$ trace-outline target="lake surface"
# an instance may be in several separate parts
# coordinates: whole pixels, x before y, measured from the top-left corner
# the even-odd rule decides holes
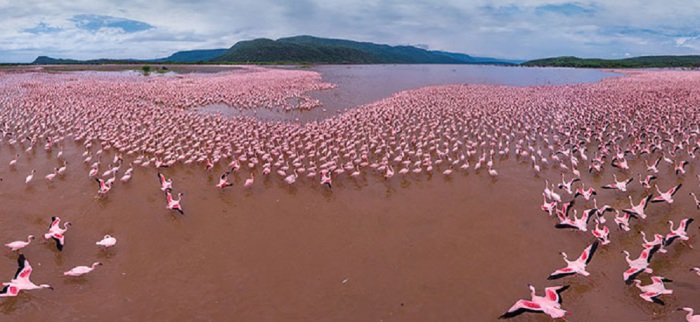
[[[540,210],[545,179],[554,184],[574,176],[553,162],[536,174],[527,158],[514,152],[524,127],[497,132],[471,121],[457,113],[436,123],[420,117],[410,118],[404,131],[382,130],[389,123],[380,118],[357,119],[356,124],[375,128],[384,135],[347,131],[339,137],[327,128],[328,153],[342,164],[356,158],[342,151],[349,136],[357,137],[356,147],[375,137],[397,147],[415,138],[428,152],[433,132],[439,140],[432,144],[442,152],[451,138],[487,144],[502,140],[511,153],[493,157],[498,178],[474,167],[483,149],[469,158],[472,167],[446,176],[441,172],[453,167],[432,151],[436,169],[386,178],[383,172],[362,166],[360,175],[334,174],[332,190],[319,183],[319,178],[302,175],[290,186],[276,171],[292,161],[291,157],[264,176],[260,164],[251,167],[245,163],[228,178],[235,185],[225,190],[215,188],[221,174],[230,169],[227,158],[206,172],[203,163],[183,164],[158,169],[134,165],[133,178],[127,183],[117,182],[106,198],[96,197],[98,187],[82,154],[101,155],[100,175],[118,152],[103,146],[96,137],[87,148],[72,129],[51,151],[44,148],[41,139],[32,150],[27,139],[11,143],[12,136],[0,136],[0,235],[2,244],[34,235],[38,239],[22,251],[34,267],[33,282],[51,284],[56,290],[33,290],[12,298],[0,298],[0,321],[494,321],[518,299],[528,297],[527,283],[533,283],[540,295],[545,286],[572,285],[563,295],[563,308],[571,312],[566,321],[684,321],[678,306],[700,306],[700,278],[689,271],[690,266],[700,266],[697,221],[689,229],[690,241],[671,245],[667,254],[656,254],[652,262],[653,273],[673,279],[674,297],[664,295],[665,307],[643,301],[637,288],[623,283],[621,274],[628,266],[621,251],[628,250],[635,259],[642,249],[639,231],[664,234],[670,231],[667,221],[699,216],[690,192],[698,193],[699,159],[679,150],[679,159],[690,161],[685,175],[674,174],[674,165],[661,161],[655,184],[664,190],[684,182],[673,204],[651,204],[645,221],[633,221],[631,232],[618,230],[610,213],[606,215],[613,243],[599,248],[589,266],[590,278],[570,277],[555,281],[545,280],[553,270],[565,266],[559,251],[575,257],[594,240],[592,234],[553,228],[556,220]],[[587,108],[599,99],[640,108],[650,101],[642,93],[654,93],[652,106],[671,105],[673,89],[687,92],[688,106],[700,106],[696,78],[668,87],[667,77],[651,88],[641,86],[659,76],[650,75],[638,82],[624,81],[635,76],[621,77],[604,84],[590,84],[575,108]],[[614,169],[607,160],[602,174],[585,171],[602,140],[588,143],[588,160],[580,159],[581,184],[598,189],[597,204],[624,210],[650,193],[635,180],[626,193],[599,188],[613,182],[613,173],[621,179],[647,173],[645,162],[669,155],[663,150],[648,156],[628,156],[630,170]],[[485,95],[469,96],[477,102],[506,102],[513,91],[523,90],[518,99],[551,98],[545,102],[569,102],[571,97],[554,87],[527,89],[493,87],[480,89]],[[57,101],[56,105],[72,107],[78,97],[105,108],[132,105],[150,109],[127,92],[121,97],[74,94],[74,100]],[[363,80],[340,73],[324,73],[348,80],[330,93],[355,88],[357,96],[391,95],[398,85],[386,80],[362,93]],[[73,223],[62,252],[42,238],[53,215]],[[165,195],[156,175],[159,171],[173,180],[174,190],[183,193],[184,216],[165,208]],[[285,148],[309,155],[304,136],[281,135],[265,141],[264,152]],[[552,161],[553,152],[545,138],[557,145],[555,125],[548,125],[530,145]],[[226,128],[201,138],[177,136],[178,141],[220,139],[227,144],[244,144]],[[83,278],[66,278],[62,272],[97,260],[105,264]],[[7,116],[0,121],[40,127],[44,109],[33,115]],[[15,253],[0,258],[0,279],[8,281],[17,268]],[[613,124],[606,131],[605,138],[621,136],[617,141],[623,149],[638,142]],[[371,148],[369,160],[376,163],[390,152],[389,161],[402,154],[395,147],[376,152]],[[105,253],[94,244],[108,233],[119,240],[116,246]],[[560,117],[572,116],[571,106],[540,105],[540,100],[523,105],[565,111]],[[416,169],[418,144],[406,143],[410,150],[405,158]],[[66,174],[49,183],[43,176],[66,164]],[[579,197],[574,208],[580,214],[594,203]],[[548,317],[530,314],[512,321],[551,321]],[[539,69],[486,67],[511,72],[546,72]],[[551,73],[600,73],[596,71],[551,69]],[[140,153],[125,156],[120,175]],[[604,94],[612,88],[624,88],[630,95]],[[253,172],[256,183],[248,190],[242,184]],[[307,158],[303,166],[323,163],[320,156]],[[400,79],[404,86],[417,86],[418,80]],[[698,119],[698,110],[690,108],[685,117]],[[447,154],[456,161],[465,147]],[[200,136],[205,134],[188,123],[186,129]],[[26,176],[36,169],[35,179],[26,185]],[[220,123],[207,123],[206,129],[219,129]],[[348,69],[361,73],[364,66],[352,66]],[[467,99],[458,106],[474,108]],[[556,189],[567,201],[574,197]],[[252,139],[242,151],[253,150]],[[372,68],[408,68],[403,65]],[[117,99],[118,105],[100,105]],[[691,132],[691,126],[679,126],[683,131]],[[321,142],[311,147],[321,152]],[[416,104],[422,111],[430,104]],[[400,115],[414,115],[414,108]],[[458,66],[467,70],[481,66]],[[391,161],[399,172],[399,161]],[[482,141],[475,135],[486,132]],[[321,66],[340,69],[348,66]]]
[[[593,69],[514,67],[479,65],[323,65],[310,68],[322,74],[323,81],[338,85],[333,89],[310,93],[310,97],[321,101],[322,107],[308,111],[292,111],[286,112],[262,108],[253,110],[237,110],[222,104],[216,104],[203,107],[199,111],[234,116],[243,115],[265,120],[281,120],[307,122],[328,118],[344,110],[380,100],[401,91],[435,85],[460,84],[481,84],[515,86],[534,86],[574,84],[596,82],[607,77],[620,76],[620,74]]]

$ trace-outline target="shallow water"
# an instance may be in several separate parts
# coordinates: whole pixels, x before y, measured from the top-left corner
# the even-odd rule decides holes
[[[568,321],[614,320],[619,321],[681,320],[682,315],[673,310],[680,305],[697,305],[700,292],[700,278],[687,271],[690,266],[700,264],[699,252],[676,243],[669,248],[668,261],[657,258],[651,264],[657,273],[670,278],[677,298],[665,298],[665,307],[642,302],[635,287],[623,285],[621,274],[627,268],[621,250],[626,248],[636,257],[641,249],[639,236],[634,232],[621,234],[613,228],[612,245],[601,247],[589,266],[591,278],[574,277],[548,283],[546,276],[564,264],[558,252],[565,251],[574,257],[593,240],[592,236],[553,228],[554,220],[539,210],[544,177],[557,182],[556,168],[540,178],[533,178],[529,165],[507,161],[499,164],[500,176],[495,181],[485,173],[456,174],[452,179],[441,174],[395,177],[385,182],[380,175],[365,174],[357,179],[338,180],[332,190],[303,178],[290,188],[274,173],[268,178],[258,178],[251,191],[240,188],[248,173],[236,174],[236,186],[224,191],[214,188],[221,166],[208,175],[198,166],[177,166],[162,172],[174,178],[174,191],[183,191],[184,217],[164,209],[165,202],[154,169],[136,168],[132,182],[117,185],[105,200],[94,197],[98,184],[86,177],[87,167],[79,158],[80,145],[66,144],[68,175],[48,185],[41,177],[57,164],[53,155],[41,150],[20,158],[16,171],[0,166],[3,207],[0,235],[4,241],[22,239],[31,233],[40,238],[23,251],[34,267],[33,282],[51,284],[57,289],[34,291],[0,301],[0,313],[27,321],[85,319],[117,319],[122,321],[167,320],[307,321],[312,320],[357,321],[496,320],[516,299],[528,296],[527,283],[532,283],[541,291],[546,285],[573,284],[563,295],[563,307],[573,313]],[[648,210],[646,232],[667,232],[666,220],[697,214],[688,192],[697,190],[697,180],[690,175],[672,207],[653,203]],[[57,252],[53,243],[42,244],[41,237],[55,214],[74,224],[66,234],[67,242],[64,252]],[[98,259],[105,264],[84,278],[65,278],[60,273],[76,265],[87,265]],[[626,208],[626,194],[599,190],[599,202]],[[16,269],[14,253],[0,260],[0,271],[6,280]],[[105,254],[93,243],[110,233],[120,241]],[[0,164],[6,164],[15,151],[5,145],[0,152]],[[39,170],[33,183],[25,187],[24,178],[32,168]],[[584,181],[599,186],[610,180],[584,175]],[[662,188],[674,184],[676,179],[659,181]],[[644,194],[638,186],[630,193],[636,197]],[[697,236],[697,225],[691,225],[691,234]],[[532,316],[521,320],[549,320]]]
[[[621,74],[592,69],[554,68],[534,68],[475,65],[319,65],[309,69],[321,73],[323,81],[337,85],[334,89],[312,92],[308,96],[320,101],[323,107],[310,110],[300,110],[284,111],[265,108],[240,110],[223,104],[214,104],[198,108],[202,113],[217,113],[230,116],[248,116],[263,120],[278,121],[297,121],[304,123],[329,118],[348,109],[380,100],[401,91],[435,85],[460,84],[478,84],[520,86],[562,85],[595,82],[608,77],[620,76]],[[290,104],[297,105],[296,101],[290,99]]]
[[[700,306],[700,278],[687,270],[700,264],[697,221],[690,226],[691,247],[675,242],[666,256],[657,254],[650,265],[657,274],[670,278],[675,297],[663,296],[666,307],[643,302],[636,287],[623,284],[622,272],[628,267],[621,252],[625,248],[636,258],[641,250],[640,228],[650,234],[668,232],[667,221],[699,216],[689,192],[700,192],[696,159],[691,160],[686,176],[676,176],[671,165],[661,162],[658,185],[664,190],[680,182],[684,183],[673,205],[651,204],[646,222],[633,222],[631,232],[623,233],[616,229],[610,212],[607,216],[612,243],[599,249],[589,265],[590,278],[577,277],[547,282],[548,275],[565,264],[558,252],[565,251],[573,258],[594,240],[592,235],[554,229],[555,220],[540,210],[544,180],[560,182],[560,168],[545,168],[540,176],[535,176],[529,162],[521,162],[515,157],[494,160],[500,176],[494,180],[483,170],[456,171],[450,178],[439,173],[397,176],[388,180],[366,168],[360,177],[337,176],[331,189],[302,176],[290,187],[275,172],[264,178],[256,167],[256,183],[249,191],[241,187],[249,172],[243,169],[233,175],[236,186],[223,191],[213,187],[226,169],[224,161],[208,174],[199,163],[160,170],[174,181],[174,192],[183,192],[184,217],[168,209],[154,169],[137,167],[130,183],[118,182],[106,198],[96,198],[97,184],[87,176],[89,166],[82,162],[83,146],[69,138],[63,143],[68,166],[67,175],[49,184],[42,178],[58,165],[56,150],[47,153],[39,143],[31,153],[25,153],[26,143],[10,146],[5,138],[0,141],[0,236],[2,243],[23,239],[30,233],[39,238],[23,251],[34,267],[32,281],[54,285],[55,291],[39,290],[0,300],[0,319],[29,321],[66,320],[173,321],[494,321],[518,299],[528,297],[527,283],[532,283],[541,292],[547,286],[569,284],[573,286],[563,294],[563,308],[572,312],[567,321],[680,321],[684,315],[674,310],[679,306]],[[629,157],[632,169],[626,173],[608,166],[601,176],[582,172],[582,181],[598,190],[597,202],[621,209],[629,207],[628,194],[637,201],[648,193],[634,180],[627,194],[599,189],[616,173],[620,178],[645,172],[642,158]],[[46,232],[51,215],[72,223],[63,252],[58,252],[52,242],[44,243],[40,235]],[[61,273],[77,265],[87,265],[97,260],[105,264],[81,279],[64,277]],[[0,280],[9,280],[16,269],[16,254],[0,257]],[[104,253],[94,243],[108,233],[118,238],[117,246]],[[550,321],[544,316],[526,315],[514,321]],[[578,198],[575,208],[580,212],[593,204]],[[33,168],[38,171],[28,187],[23,181]],[[7,166],[15,154],[20,155],[16,170]],[[107,151],[102,160],[111,160],[114,151]]]

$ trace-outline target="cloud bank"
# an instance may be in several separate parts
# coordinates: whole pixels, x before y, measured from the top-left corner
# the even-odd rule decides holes
[[[228,48],[238,41],[262,37],[277,38],[304,34],[399,45],[407,44],[480,56],[519,59],[529,59],[566,55],[584,57],[621,58],[626,56],[700,54],[700,2],[673,0],[661,2],[620,1],[490,0],[463,1],[459,0],[434,1],[420,0],[347,0],[342,2],[314,0],[260,0],[253,2],[214,0],[145,0],[99,1],[77,0],[66,3],[62,1],[0,1],[0,62],[31,62],[39,55],[74,59],[125,58],[149,59],[167,56],[178,50]]]

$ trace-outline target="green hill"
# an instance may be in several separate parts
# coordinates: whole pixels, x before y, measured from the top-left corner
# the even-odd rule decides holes
[[[700,67],[700,56],[696,55],[690,55],[688,56],[645,56],[614,60],[608,59],[601,59],[581,58],[569,56],[557,57],[533,60],[523,63],[522,66],[557,67],[597,68],[666,68],[683,67],[696,68]]]
[[[486,63],[497,64],[510,64],[510,62],[494,59],[464,59],[469,55],[431,51],[411,46],[392,46],[367,42],[358,42],[349,40],[321,38],[309,36],[296,36],[277,40],[259,39],[238,42],[226,52],[212,61],[217,62],[293,63],[342,63],[361,64],[392,63],[420,64],[425,63],[448,64],[463,64],[467,63],[478,64]]]
[[[154,62],[167,62],[184,63],[205,62],[209,61],[221,55],[227,51],[227,49],[207,49],[205,50],[199,50],[179,51],[175,53],[168,57],[159,59],[151,60]]]
[[[474,57],[466,54],[427,50],[411,46],[395,46],[339,39],[322,38],[310,36],[297,36],[273,40],[263,38],[238,42],[228,49],[216,49],[181,51],[165,58],[144,60],[128,59],[104,59],[86,60],[58,59],[45,56],[38,57],[32,64],[130,64],[153,63],[307,63],[348,64],[495,64],[516,65],[522,61],[517,61],[483,57]]]

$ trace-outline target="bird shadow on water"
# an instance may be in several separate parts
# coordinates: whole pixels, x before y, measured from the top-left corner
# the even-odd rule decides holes
[[[115,253],[113,253],[110,249],[104,250],[100,249],[97,254],[96,257],[100,259],[108,259],[117,254]]]
[[[17,309],[17,303],[21,300],[17,297],[11,297],[5,299],[1,302],[0,303],[0,311],[4,314],[9,314],[14,313]]]
[[[79,277],[68,277],[64,279],[63,284],[69,286],[77,286],[80,288],[88,282],[88,281],[85,277],[81,276]]]

